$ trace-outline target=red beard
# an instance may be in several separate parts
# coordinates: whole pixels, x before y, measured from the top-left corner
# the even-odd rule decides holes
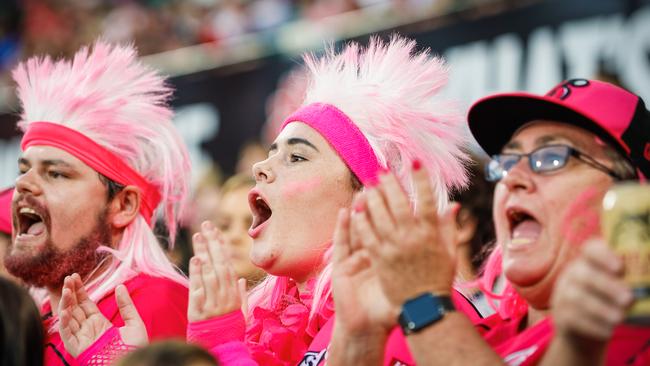
[[[48,238],[42,251],[35,255],[9,254],[4,258],[4,263],[7,270],[12,274],[30,285],[41,288],[58,288],[62,286],[65,277],[77,272],[82,278],[91,273],[109,253],[96,251],[102,245],[110,245],[111,241],[110,229],[106,223],[106,211],[98,216],[95,227],[88,236],[82,238],[70,249],[61,252]],[[10,245],[8,252],[12,249]]]

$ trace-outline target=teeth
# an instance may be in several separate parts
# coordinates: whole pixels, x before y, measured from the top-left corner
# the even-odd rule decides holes
[[[39,216],[34,209],[27,207],[23,207],[25,208],[21,208],[19,212],[21,214],[29,214]]]

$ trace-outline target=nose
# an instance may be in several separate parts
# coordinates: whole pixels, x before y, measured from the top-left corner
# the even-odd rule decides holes
[[[29,193],[35,196],[39,196],[42,192],[42,188],[38,183],[32,168],[26,172],[20,175],[16,179],[15,184],[15,188],[18,193],[23,194]]]
[[[504,184],[509,191],[522,190],[528,192],[532,192],[535,186],[532,177],[533,172],[531,170],[526,156],[517,162],[507,173],[501,180],[500,183]]]
[[[270,166],[270,157],[265,160],[261,161],[254,164],[252,169],[254,178],[255,178],[256,182],[262,182],[271,183],[275,178],[272,170]]]

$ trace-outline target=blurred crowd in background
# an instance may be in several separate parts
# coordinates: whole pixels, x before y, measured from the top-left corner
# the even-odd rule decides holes
[[[486,2],[486,0],[465,0],[459,1],[437,0],[211,0],[3,0],[0,4],[0,72],[6,73],[18,60],[36,54],[72,55],[81,45],[87,44],[99,36],[111,42],[134,42],[143,56],[192,45],[211,42],[216,48],[226,39],[252,33],[264,33],[264,37],[272,38],[274,30],[282,24],[303,19],[314,22],[327,17],[372,6],[388,6],[401,13],[428,11],[444,13],[473,3]]]

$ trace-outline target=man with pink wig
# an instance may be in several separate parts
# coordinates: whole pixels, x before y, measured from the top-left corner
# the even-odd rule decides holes
[[[187,299],[186,280],[167,259],[152,229],[157,217],[162,217],[173,239],[186,194],[190,166],[186,149],[171,121],[172,112],[166,102],[172,91],[164,83],[164,79],[138,62],[133,47],[112,46],[99,41],[90,48],[84,47],[69,61],[46,58],[33,58],[18,66],[13,73],[22,110],[19,126],[24,133],[17,180],[12,203],[13,232],[5,263],[10,272],[35,288],[47,333],[45,356],[45,365],[71,365],[107,358],[101,349],[88,349],[82,354],[87,340],[75,337],[79,314],[67,311],[72,304],[93,300],[98,306],[84,308],[95,321],[93,330],[120,341],[122,351],[147,340],[128,337],[132,314],[137,309],[149,339],[185,336]],[[135,306],[122,306],[130,296]]]

